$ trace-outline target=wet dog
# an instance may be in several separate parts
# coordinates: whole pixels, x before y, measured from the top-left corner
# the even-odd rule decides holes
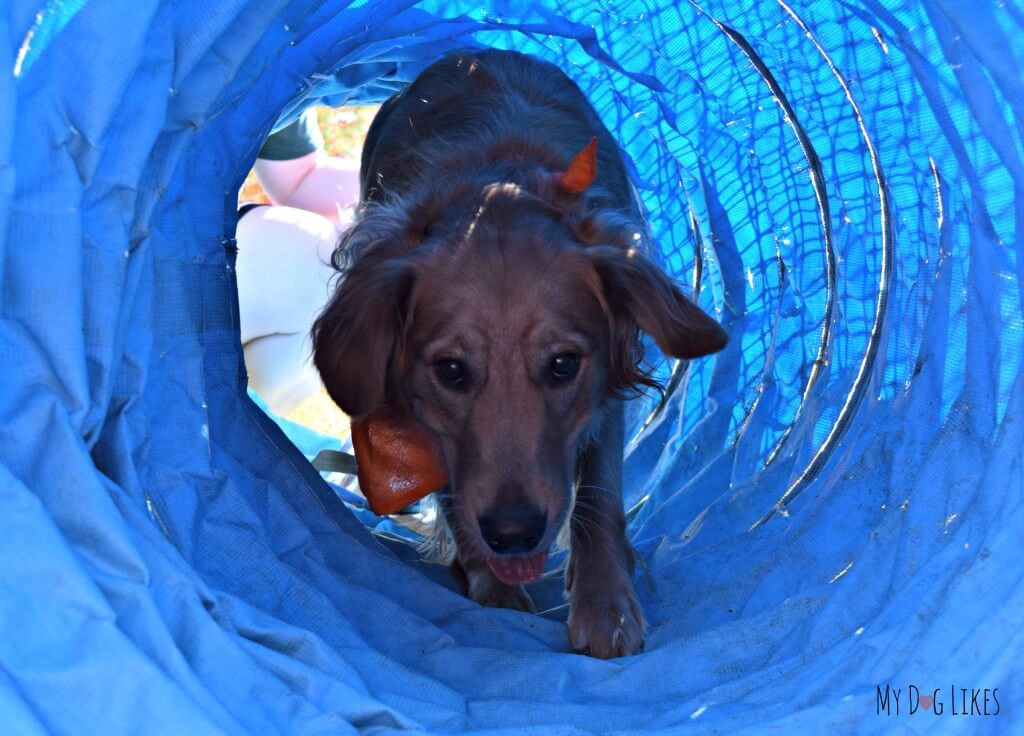
[[[557,67],[510,51],[452,53],[425,70],[412,84],[385,103],[372,123],[361,159],[362,204],[353,226],[343,237],[333,260],[345,277],[313,329],[315,362],[332,399],[350,416],[361,418],[383,407],[433,436],[450,482],[438,497],[457,550],[454,565],[472,599],[487,605],[533,610],[523,586],[543,573],[549,547],[566,525],[571,549],[565,584],[570,601],[569,636],[573,649],[603,658],[634,654],[643,645],[644,619],[632,583],[633,559],[626,537],[621,485],[624,436],[622,400],[653,380],[642,368],[642,330],[670,357],[693,358],[721,350],[727,338],[720,326],[688,300],[644,254],[647,232],[618,148],[579,89]]]

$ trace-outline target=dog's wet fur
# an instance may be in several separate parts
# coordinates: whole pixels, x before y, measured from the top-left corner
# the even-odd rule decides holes
[[[535,577],[551,544],[568,522],[570,552],[565,584],[570,601],[569,638],[573,649],[607,659],[641,650],[645,623],[632,583],[633,560],[626,537],[621,485],[624,434],[622,400],[653,380],[642,370],[640,330],[649,334],[665,354],[678,358],[696,358],[722,349],[727,337],[719,325],[688,300],[644,254],[648,236],[617,145],[578,88],[558,68],[515,52],[487,51],[453,53],[426,69],[410,86],[384,103],[369,131],[361,162],[362,203],[354,225],[343,236],[333,259],[344,278],[313,329],[315,361],[328,392],[343,411],[358,419],[386,404],[436,435],[450,481],[438,497],[457,550],[453,566],[471,598],[487,605],[533,610],[520,582]],[[568,192],[556,176],[593,137],[597,138],[597,177],[583,193]]]

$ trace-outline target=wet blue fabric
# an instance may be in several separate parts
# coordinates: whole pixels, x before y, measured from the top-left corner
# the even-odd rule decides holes
[[[10,0],[0,13],[0,526],[0,723],[6,733],[481,733],[1012,732],[1022,728],[1024,580],[1022,300],[1024,10],[1020,4],[946,0],[538,2],[235,0]],[[626,474],[632,538],[642,556],[637,585],[651,625],[643,654],[612,662],[569,654],[558,608],[545,617],[480,608],[451,590],[443,569],[416,562],[413,548],[372,535],[245,391],[233,266],[235,194],[267,131],[311,103],[380,100],[442,52],[468,43],[514,48],[554,61],[576,79],[624,146],[666,268],[729,328],[731,343],[720,356],[681,367],[654,358],[671,391],[656,417],[657,396],[634,402]],[[984,688],[989,715],[959,715]],[[911,688],[936,699],[926,711]],[[877,696],[892,687],[888,714]]]

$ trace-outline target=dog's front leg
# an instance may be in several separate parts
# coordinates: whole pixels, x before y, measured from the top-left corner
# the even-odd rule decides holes
[[[467,597],[485,606],[518,610],[535,613],[536,609],[532,600],[522,585],[513,585],[502,582],[492,572],[483,559],[467,559],[460,551],[451,566],[453,574],[460,580]]]
[[[533,601],[522,585],[513,585],[504,583],[495,576],[488,565],[485,558],[472,551],[468,545],[459,544],[460,532],[459,521],[442,498],[446,522],[456,543],[456,555],[450,566],[451,571],[461,585],[466,596],[484,606],[526,611],[532,613],[536,612]]]
[[[576,501],[571,521],[571,552],[566,574],[566,585],[570,600],[569,631],[570,644],[576,650],[602,659],[633,654],[642,649],[645,623],[632,581],[633,567],[632,551],[625,537],[625,518],[621,493],[624,422],[622,404],[615,400],[608,410],[597,438],[582,453],[578,461]]]

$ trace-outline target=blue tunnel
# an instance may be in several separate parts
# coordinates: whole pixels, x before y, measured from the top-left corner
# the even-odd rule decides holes
[[[963,732],[1005,734],[1024,729],[1024,395],[1021,244],[1024,230],[1024,8],[1018,0],[649,0],[610,2],[406,0],[10,0],[0,12],[0,627],[0,728],[5,733],[478,733],[482,734]],[[650,624],[643,653],[607,662],[571,653],[557,596],[542,616],[481,607],[458,594],[443,568],[419,559],[415,547],[355,510],[309,463],[310,448],[289,438],[250,398],[240,344],[234,260],[237,191],[265,136],[309,105],[380,102],[447,50],[474,45],[515,49],[552,61],[575,79],[621,144],[666,268],[732,336],[724,352],[683,366],[655,358],[668,397],[646,396],[630,405],[625,478],[640,597]],[[559,572],[543,579],[556,594]]]

